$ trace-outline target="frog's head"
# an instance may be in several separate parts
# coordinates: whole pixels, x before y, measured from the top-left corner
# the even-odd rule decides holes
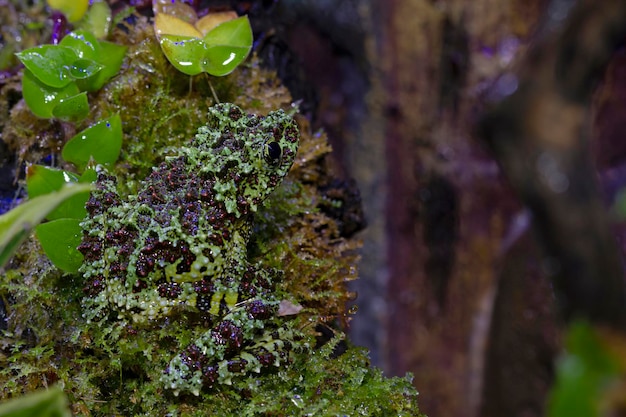
[[[265,117],[245,114],[240,108],[232,104],[225,103],[209,108],[209,124],[199,130],[196,136],[196,144],[202,155],[201,171],[209,172],[215,175],[215,199],[224,203],[228,212],[240,215],[256,211],[258,206],[282,180],[294,162],[299,142],[299,134],[297,126],[291,115],[282,110],[271,112]]]

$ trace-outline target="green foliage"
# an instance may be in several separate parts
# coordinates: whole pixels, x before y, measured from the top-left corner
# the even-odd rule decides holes
[[[83,262],[83,255],[76,249],[80,243],[82,238],[82,230],[80,226],[80,219],[70,218],[62,218],[39,224],[36,228],[36,234],[46,254],[53,263],[59,268],[67,272],[76,273]]]
[[[6,402],[0,405],[0,417],[70,417],[71,415],[68,405],[68,401],[61,388],[57,386],[49,389],[29,394]]]
[[[29,198],[34,198],[51,192],[60,190],[64,185],[79,182],[90,182],[88,178],[80,178],[74,173],[39,165],[32,165],[27,169],[26,183]],[[82,219],[87,214],[84,205],[88,198],[88,193],[82,193],[69,198],[46,216],[46,219],[51,220],[62,218],[73,218]]]
[[[8,212],[0,216],[0,266],[5,263],[17,248],[17,247],[26,237],[28,233],[34,226],[38,224],[52,211],[63,202],[69,198],[80,193],[88,193],[91,188],[91,184],[76,184],[74,185],[65,185],[60,190],[33,198]]]
[[[118,159],[122,144],[122,125],[120,115],[116,114],[108,118],[100,121],[89,127],[76,135],[67,142],[64,147],[62,153],[63,158],[68,162],[74,163],[80,170],[84,169],[90,161],[105,165],[111,165]]]
[[[67,272],[76,273],[83,260],[83,255],[76,249],[80,242],[82,234],[79,222],[87,215],[85,204],[89,197],[89,193],[85,192],[70,196],[59,204],[56,208],[45,215],[50,222],[38,225],[36,229],[36,234],[41,243],[43,250],[57,267]],[[72,162],[82,170],[91,162],[109,165],[116,161],[120,153],[122,138],[121,118],[117,114],[101,121],[77,134],[63,148],[62,155],[67,162]],[[26,181],[29,198],[33,199],[61,189],[65,185],[75,183],[90,183],[96,180],[96,172],[92,169],[86,169],[81,177],[71,172],[34,164],[28,168]],[[42,219],[33,224],[38,224]]]
[[[99,50],[97,54],[97,61],[102,67],[101,71],[94,74],[94,76],[86,80],[82,79],[77,81],[78,85],[83,89],[87,91],[95,91],[99,90],[114,76],[118,73],[122,65],[123,60],[127,50],[127,47],[118,45],[114,43],[103,41],[99,41]]]
[[[82,262],[83,256],[76,248],[80,243],[81,233],[80,222],[86,215],[85,203],[89,197],[88,191],[79,194],[70,196],[59,204],[57,208],[44,215],[50,222],[38,225],[36,229],[36,234],[41,243],[43,250],[57,267],[67,272],[76,273]],[[117,160],[121,148],[122,136],[121,118],[117,114],[101,121],[79,133],[64,146],[62,154],[65,160],[73,163],[83,170],[91,162],[110,165]],[[33,199],[59,190],[68,184],[77,183],[90,183],[96,180],[96,172],[92,169],[85,170],[81,177],[71,172],[38,165],[29,166],[26,182],[29,198]],[[43,218],[32,224],[37,225]]]
[[[67,17],[68,21],[73,22],[79,21],[83,16],[87,10],[89,4],[89,0],[46,0],[49,6],[60,11]]]
[[[222,23],[207,33],[203,39],[207,47],[205,57],[204,71],[212,75],[216,75],[223,76],[233,71],[248,55],[252,47],[253,37],[251,27],[247,16],[244,16]]]
[[[60,120],[73,122],[82,120],[88,115],[89,107],[86,92],[82,92],[75,95],[60,100],[52,110],[52,116]]]
[[[59,45],[40,45],[23,51],[16,54],[17,56],[24,65],[36,78],[49,87],[58,88],[64,87],[71,83],[73,79],[70,75],[69,69],[78,58],[77,53],[70,48]]]
[[[80,28],[94,34],[99,39],[103,38],[107,36],[111,27],[112,21],[112,11],[108,4],[104,1],[94,1],[92,5],[89,8],[79,24]]]
[[[16,55],[26,68],[23,73],[22,86],[24,100],[34,114],[42,118],[55,118],[70,122],[78,122],[89,115],[87,92],[97,91],[120,70],[127,47],[97,39],[108,34],[111,18],[111,10],[106,3],[99,2],[92,6],[83,21],[83,27],[97,31],[97,36],[88,30],[77,30],[66,35],[58,45],[41,45],[26,49]],[[58,267],[69,272],[76,272],[83,258],[76,248],[80,230],[77,223],[87,214],[84,206],[89,193],[75,195],[60,203],[56,209],[46,214],[51,223],[37,227],[37,235],[40,239],[44,250]],[[80,132],[65,144],[62,154],[66,161],[75,164],[81,172],[90,163],[110,165],[116,161],[121,150],[122,130],[120,115],[116,114]],[[79,179],[75,174],[41,166],[31,166],[28,171],[27,182],[29,197],[33,199],[58,190],[67,183],[91,181],[95,179],[94,173],[89,171]],[[50,6],[60,10],[73,22],[80,20],[87,10],[89,1],[49,1]],[[26,233],[14,235],[9,243],[12,250]],[[39,223],[42,217],[29,227]]]
[[[203,38],[171,34],[164,34],[160,36],[160,45],[168,60],[180,71],[189,75],[196,75],[204,72],[217,76],[223,76],[232,72],[248,55],[252,47],[253,37],[249,21],[246,15],[223,23],[210,30]]]
[[[566,352],[558,362],[556,382],[551,394],[547,416],[552,417],[591,417],[603,415],[601,409],[607,389],[616,383],[620,370],[618,362],[603,343],[594,329],[587,323],[578,322],[571,325],[567,335],[566,344]]]
[[[22,80],[22,90],[25,102],[35,115],[42,118],[50,118],[54,117],[53,112],[56,107],[65,100],[75,96],[79,94],[79,90],[76,84],[72,83],[60,88],[52,87],[43,83],[33,75],[33,73],[25,68]]]
[[[40,45],[15,54],[26,68],[23,78],[23,93],[25,101],[34,114],[43,118],[55,117],[67,121],[80,121],[88,115],[88,104],[85,92],[97,91],[113,76],[119,71],[126,51],[126,47],[99,40],[88,31],[76,31],[69,34],[57,45]]]

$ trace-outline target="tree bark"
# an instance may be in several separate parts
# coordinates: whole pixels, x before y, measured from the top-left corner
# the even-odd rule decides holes
[[[544,269],[551,275],[559,298],[561,310],[565,318],[583,317],[595,322],[622,328],[626,322],[626,300],[622,264],[613,235],[608,226],[606,210],[602,201],[589,151],[589,109],[592,90],[613,52],[626,34],[626,2],[619,0],[582,1],[573,9],[559,34],[548,33],[527,55],[519,71],[502,75],[491,91],[492,96],[503,95],[484,116],[479,125],[479,135],[486,141],[512,185],[532,212],[536,232],[545,249]]]

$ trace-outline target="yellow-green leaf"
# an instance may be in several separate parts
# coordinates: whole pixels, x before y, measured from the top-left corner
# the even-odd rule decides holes
[[[207,46],[206,58],[204,61],[204,70],[211,75],[221,76],[226,75],[233,71],[248,55],[251,49],[253,40],[253,36],[250,24],[246,15],[245,16],[222,23],[207,33],[203,40]]]
[[[67,18],[71,23],[76,22],[80,20],[86,12],[89,5],[89,0],[48,0],[47,2],[51,8],[61,11]]]
[[[160,44],[163,51],[170,63],[180,71],[188,75],[196,75],[203,72],[206,62],[205,54],[206,52],[206,45],[201,39],[193,37],[174,35],[162,35],[160,39]]]

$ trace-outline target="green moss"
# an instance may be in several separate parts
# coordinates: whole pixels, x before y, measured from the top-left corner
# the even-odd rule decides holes
[[[58,282],[61,276],[44,255],[36,240],[31,237],[20,249],[14,257],[10,266],[20,266],[20,269],[10,269],[2,275],[0,282],[0,298],[6,311],[7,329],[0,333],[0,387],[0,397],[9,397],[34,390],[42,386],[47,382],[52,383],[58,379],[56,375],[56,344],[60,342],[59,335],[69,333],[66,324],[76,322],[79,314],[76,304],[72,309],[71,295],[64,292]]]
[[[313,354],[300,356],[294,360],[294,365],[284,372],[269,376],[262,384],[254,388],[254,395],[241,411],[244,416],[261,415],[283,416],[304,415],[329,416],[357,415],[376,416],[413,416],[419,414],[416,399],[417,393],[410,383],[410,376],[403,378],[384,378],[379,370],[370,368],[366,349],[350,347],[341,355],[334,357],[333,350],[342,338],[340,334],[333,340]]]

